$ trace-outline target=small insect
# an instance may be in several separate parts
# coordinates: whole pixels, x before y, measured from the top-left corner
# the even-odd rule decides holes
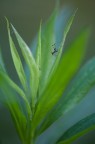
[[[55,46],[55,44],[51,45],[55,47],[54,48],[52,54],[53,55],[58,52],[58,51]]]

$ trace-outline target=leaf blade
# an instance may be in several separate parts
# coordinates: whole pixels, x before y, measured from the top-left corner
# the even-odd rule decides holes
[[[57,9],[56,9],[51,16],[43,29],[42,34],[42,47],[41,62],[41,70],[40,85],[40,97],[47,83],[48,78],[50,70],[51,70],[53,63],[55,59],[55,57],[52,57],[52,45],[54,44],[55,40],[54,31],[54,27],[57,14]]]
[[[0,71],[2,71],[6,73],[6,71],[4,63],[2,56],[1,49],[0,50]]]
[[[62,144],[60,143],[65,144],[69,144],[77,139],[82,136],[95,129],[95,113],[94,113],[90,115],[81,120],[74,125],[66,131],[63,135],[64,136],[61,136],[57,142],[58,144]]]
[[[0,71],[0,75],[1,83],[0,84],[2,88],[4,86],[4,82],[5,82],[13,89],[14,89],[25,102],[27,107],[28,114],[30,115],[31,113],[31,109],[28,101],[23,91],[23,90],[20,89],[9,77],[5,74],[1,72]]]
[[[35,107],[36,101],[36,97],[38,88],[39,80],[39,72],[38,67],[32,54],[28,46],[27,45],[16,30],[13,26],[14,25],[11,25],[16,37],[21,50],[24,58],[29,68],[30,72],[30,81],[29,90],[31,95],[32,101],[32,109],[36,108]]]
[[[25,91],[26,91],[27,87],[26,80],[25,72],[24,71],[20,57],[17,51],[14,43],[11,36],[10,32],[9,23],[6,17],[7,25],[7,27],[9,39],[10,48],[12,57],[16,71],[20,80],[21,83]]]
[[[36,62],[38,66],[39,70],[41,70],[41,22],[40,25],[38,36],[38,42],[36,50]]]
[[[53,72],[54,71],[55,71],[59,63],[62,53],[63,47],[64,49],[64,45],[66,38],[66,37],[70,29],[74,19],[75,15],[77,11],[78,10],[76,10],[73,15],[69,18],[68,22],[64,30],[63,39],[61,43],[59,48],[58,49],[58,54],[53,67],[51,71],[51,76]]]
[[[24,141],[25,141],[25,137],[26,123],[26,118],[22,111],[17,98],[17,94],[16,96],[15,93],[14,93],[12,88],[9,86],[8,82],[6,82],[4,78],[3,78],[1,74],[0,75],[0,89],[4,95],[3,96],[4,102],[2,102],[6,105],[10,112],[15,124],[16,128],[21,140]]]

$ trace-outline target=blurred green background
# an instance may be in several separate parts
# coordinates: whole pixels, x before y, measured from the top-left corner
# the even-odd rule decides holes
[[[12,64],[9,48],[8,38],[7,34],[6,23],[4,17],[5,15],[15,27],[26,42],[30,47],[32,42],[32,41],[38,30],[40,21],[42,18],[43,23],[45,22],[52,12],[55,6],[56,1],[54,0],[0,0],[0,46],[2,50],[6,66],[11,77],[17,82],[17,78],[14,74],[14,67],[12,67],[13,62]],[[69,13],[70,15],[70,11],[75,8],[79,8],[75,18],[74,23],[71,29],[66,41],[66,45],[68,45],[72,39],[79,32],[81,28],[83,28],[88,25],[92,27],[92,31],[89,44],[88,43],[88,48],[86,58],[86,60],[95,55],[95,15],[95,1],[93,0],[69,0],[60,0],[61,8],[62,6],[65,10],[65,15]],[[49,129],[49,133],[47,130],[42,136],[38,138],[38,144],[53,144],[54,140],[54,135],[56,135],[56,140],[61,133],[71,125],[82,118],[91,113],[95,112],[95,92],[94,87],[93,89],[87,96],[76,108],[69,113],[68,113],[64,119],[62,118]],[[9,112],[5,109],[3,105],[1,103],[0,108],[0,144],[20,144],[19,140],[13,125]],[[77,144],[95,144],[95,139],[94,137],[95,133],[93,130],[93,132],[87,135],[76,142],[74,143]],[[59,129],[56,129],[60,127],[60,131],[56,131]]]

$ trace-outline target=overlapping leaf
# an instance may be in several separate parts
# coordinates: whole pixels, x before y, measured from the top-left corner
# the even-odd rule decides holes
[[[23,91],[10,79],[7,75],[2,72],[0,72],[0,77],[1,81],[0,85],[1,84],[0,86],[2,87],[2,90],[4,86],[6,86],[6,84],[10,86],[10,88],[11,88],[16,91],[19,95],[24,101],[26,104],[27,111],[30,116],[31,112],[31,109],[28,101]],[[5,82],[5,85],[4,84]],[[9,89],[9,91],[10,91],[10,90]],[[9,100],[10,100],[10,99],[9,98]]]
[[[95,129],[95,113],[93,114],[92,114],[81,120],[67,130],[63,135],[62,137],[61,135],[61,137],[58,141],[57,143],[60,144],[70,144],[77,139],[82,136],[91,131]]]
[[[58,18],[56,10],[55,11],[52,15],[50,19],[49,19],[47,24],[43,27],[42,38],[42,47],[41,54],[40,54],[42,58],[41,60],[42,64],[42,68],[40,64],[40,67],[41,72],[40,87],[40,92],[41,90],[40,95],[41,95],[43,91],[46,84],[44,83],[48,83],[48,82],[52,75],[54,71],[57,67],[59,63],[61,56],[63,47],[64,47],[65,40],[68,33],[72,24],[74,18],[77,10],[74,13],[67,21],[67,24],[64,30],[63,34],[63,38],[62,43],[61,42],[59,49],[58,47],[58,51],[57,56],[52,56],[52,54],[54,50],[55,47],[56,49],[56,45],[55,38],[57,34],[55,31],[56,17]],[[46,80],[41,80],[46,78],[44,77],[47,77]],[[36,56],[37,58],[37,54],[36,52]],[[47,38],[48,40],[48,41],[46,40]],[[48,60],[45,59],[48,58]],[[45,64],[48,63],[47,65]],[[51,68],[46,68],[49,67]],[[50,34],[49,32],[50,30]]]
[[[42,127],[41,128],[42,130],[41,131],[45,130],[48,127],[56,120],[61,116],[68,112],[69,111],[77,105],[86,95],[92,88],[95,84],[95,58],[94,58],[91,60],[84,66],[83,67],[79,72],[75,78],[75,79],[72,84],[71,88],[66,94],[64,98],[62,99],[61,100],[57,105],[47,117],[44,122]]]
[[[14,43],[10,34],[9,23],[7,19],[6,18],[7,22],[7,26],[9,39],[10,47],[13,61],[18,75],[22,85],[24,87],[25,91],[27,90],[27,86],[25,74],[22,64],[22,63],[20,59],[19,55],[17,51]]]
[[[21,37],[13,26],[12,27],[18,42],[24,58],[29,68],[30,74],[30,91],[32,98],[32,109],[34,109],[36,101],[36,97],[38,88],[39,80],[39,70],[37,65],[36,64],[35,59],[34,59],[32,54],[29,48]]]
[[[41,56],[41,71],[40,86],[40,95],[41,95],[47,83],[50,70],[51,70],[53,63],[55,59],[55,57],[52,57],[52,52],[53,46],[52,46],[55,42],[54,28],[56,16],[57,16],[57,12],[56,9],[48,21],[43,29],[42,34],[42,39],[41,43],[42,41],[41,45],[42,49]]]
[[[3,73],[0,72],[0,89],[4,95],[3,96],[4,102],[8,108],[14,121],[15,125],[21,140],[23,141],[21,142],[25,141],[25,135],[26,131],[25,133],[26,130],[27,120],[23,111],[22,110],[20,103],[20,102],[17,97],[17,96],[13,90],[12,87],[11,88],[8,82],[10,81],[7,81],[3,74]],[[28,114],[27,117],[28,119]]]
[[[42,53],[41,48],[41,25],[40,23],[40,27],[38,35],[38,41],[36,51],[36,63],[38,67],[39,71],[39,80],[40,82],[41,70],[41,51]],[[39,97],[39,83],[38,81],[38,87],[37,96],[36,103]]]
[[[2,59],[0,61],[1,66],[0,67],[0,88],[4,94],[4,97],[9,110],[14,120],[16,127],[21,139],[22,143],[31,143],[33,138],[35,137],[35,132],[39,125],[39,129],[36,134],[40,134],[61,116],[72,109],[79,102],[80,102],[87,93],[92,87],[95,83],[95,72],[94,74],[95,68],[95,58],[93,59],[87,64],[83,67],[76,77],[72,85],[71,89],[67,92],[65,98],[64,96],[63,101],[59,101],[64,91],[68,85],[70,81],[78,69],[81,63],[81,61],[84,55],[87,39],[89,35],[89,31],[87,30],[82,31],[81,33],[74,41],[63,55],[62,59],[61,57],[62,51],[66,37],[73,21],[75,14],[70,18],[66,27],[63,34],[63,39],[57,52],[57,56],[53,55],[53,51],[57,48],[54,47],[55,39],[55,23],[56,17],[58,12],[57,9],[50,18],[42,32],[41,36],[41,24],[39,30],[37,47],[36,54],[36,58],[35,60],[29,48],[13,26],[11,25],[14,32],[20,48],[25,61],[29,69],[30,78],[29,79],[29,85],[28,85],[23,67],[21,60],[11,36],[8,20],[7,19],[7,24],[9,40],[12,57],[18,76],[25,91],[20,88],[6,75]],[[82,135],[95,128],[95,114],[90,116],[79,122],[67,131],[57,143],[70,143],[77,138]],[[31,96],[31,101],[28,101],[26,94]],[[19,102],[20,97],[23,102],[23,104]],[[23,111],[23,105],[25,109]],[[39,98],[37,97],[39,93]]]
[[[69,31],[75,16],[76,12],[75,10],[75,12],[70,18],[68,21],[66,26],[64,30],[62,43],[61,44],[58,50],[58,53],[54,64],[51,70],[50,74],[52,77],[53,72],[55,71],[58,66],[62,53],[62,52],[66,38],[67,35]]]
[[[62,94],[72,77],[76,71],[78,69],[82,59],[82,56],[83,58],[86,42],[89,34],[88,30],[86,30],[82,32],[72,44],[70,49],[64,54],[62,59],[56,71],[51,79],[42,96],[39,101],[38,106],[37,104],[37,109],[34,116],[33,123],[33,127],[35,128],[47,114],[47,113],[51,111],[51,110],[59,100]]]

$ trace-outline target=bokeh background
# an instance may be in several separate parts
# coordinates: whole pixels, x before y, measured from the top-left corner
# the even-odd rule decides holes
[[[9,47],[7,32],[5,18],[4,19],[5,15],[11,22],[15,27],[26,42],[31,48],[32,41],[38,30],[40,21],[42,18],[43,23],[46,21],[52,12],[55,6],[56,1],[54,0],[0,0],[0,46],[2,50],[5,63],[9,73],[12,78],[16,81],[18,80],[16,74],[14,74],[14,68],[12,67],[12,63],[10,54]],[[91,26],[92,30],[90,41],[88,45],[87,53],[85,57],[85,61],[86,61],[95,55],[95,5],[95,1],[93,0],[64,0],[60,0],[61,7],[65,9],[65,15],[70,15],[71,10],[75,8],[75,9],[78,8],[78,10],[73,24],[66,41],[66,45],[68,45],[72,39],[80,30],[86,26]],[[40,144],[53,144],[54,142],[54,135],[56,135],[56,140],[59,135],[61,135],[63,131],[82,118],[94,112],[95,112],[95,88],[92,89],[92,90],[80,104],[74,109],[63,118],[59,119],[52,127],[41,136],[38,139],[37,143]],[[15,130],[9,113],[1,103],[0,106],[0,144],[20,144],[18,137]],[[76,144],[95,144],[95,133],[94,131],[81,138],[74,143]],[[60,131],[58,131],[58,128],[60,128]],[[80,109],[81,106],[81,111]]]

